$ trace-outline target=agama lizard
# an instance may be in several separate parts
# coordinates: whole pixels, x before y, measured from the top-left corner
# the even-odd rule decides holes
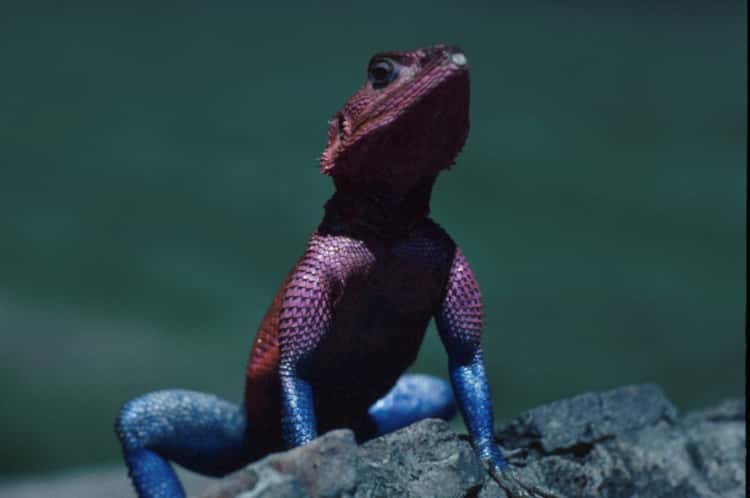
[[[450,418],[455,412],[454,392],[477,453],[499,482],[514,496],[528,496],[528,490],[515,479],[493,436],[493,415],[480,338],[483,314],[479,287],[466,259],[449,235],[428,216],[431,192],[438,173],[452,165],[463,146],[469,131],[469,68],[464,53],[456,47],[439,45],[424,49],[376,54],[368,64],[368,81],[329,122],[328,141],[320,161],[321,172],[332,177],[336,192],[325,205],[324,217],[308,242],[307,250],[282,283],[259,328],[248,362],[244,404],[237,405],[209,394],[182,390],[155,391],[125,403],[117,419],[116,429],[132,481],[140,498],[184,497],[184,491],[168,461],[206,475],[222,476],[271,452],[308,443],[320,433],[339,427],[351,428],[360,442],[428,417]],[[415,359],[430,318],[434,318],[448,354],[451,384],[428,375],[402,374]]]

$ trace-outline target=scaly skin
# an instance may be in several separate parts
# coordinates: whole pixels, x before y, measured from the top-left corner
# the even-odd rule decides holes
[[[481,349],[482,305],[478,285],[466,259],[446,232],[427,217],[432,187],[439,171],[451,167],[468,134],[469,74],[466,58],[458,48],[439,45],[432,48],[375,54],[368,67],[368,81],[330,121],[327,146],[321,158],[321,172],[332,177],[337,191],[326,204],[324,218],[309,240],[306,252],[284,280],[260,326],[248,362],[244,402],[241,407],[207,394],[173,390],[148,394],[125,404],[117,421],[117,430],[136,490],[141,498],[185,496],[168,460],[209,475],[223,475],[273,451],[305,444],[321,433],[340,426],[352,428],[360,442],[427,417],[450,418],[455,411],[453,394],[446,382],[425,375],[402,375],[415,359],[430,318],[434,318],[448,355],[451,384],[477,453],[501,483],[514,481],[493,436],[493,415]],[[525,496],[522,486],[508,486],[512,496]]]

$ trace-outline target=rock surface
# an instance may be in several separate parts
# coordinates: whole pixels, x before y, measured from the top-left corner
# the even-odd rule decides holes
[[[744,400],[733,400],[681,417],[659,387],[651,385],[625,387],[602,393],[589,393],[545,405],[526,412],[496,433],[499,443],[511,453],[516,476],[528,485],[545,487],[558,497],[647,498],[739,498],[745,496],[746,433]],[[269,456],[223,479],[212,481],[180,471],[180,476],[192,496],[203,498],[303,498],[428,497],[507,498],[507,494],[487,475],[465,436],[458,436],[441,420],[426,420],[357,447],[351,430],[333,431],[302,447]],[[33,481],[0,484],[2,498],[24,498],[34,496],[54,496],[58,498],[133,497],[123,466]]]
[[[480,490],[485,481],[485,473],[470,444],[452,432],[446,423],[440,420],[428,419],[399,431],[357,446],[350,430],[336,430],[326,434],[307,445],[286,452],[271,455],[225,478],[202,494],[201,498],[339,497],[354,498],[377,497],[417,497],[464,496],[469,489]]]
[[[499,444],[513,452],[516,476],[529,485],[543,487],[562,497],[736,498],[745,497],[745,401],[727,401],[715,407],[679,418],[676,409],[657,385],[626,386],[603,393],[589,393],[548,404],[524,413],[497,433]],[[508,497],[498,484],[488,477],[465,437],[459,437],[441,420],[426,420],[357,447],[351,431],[341,430],[328,433],[307,446],[267,457],[224,479],[200,497],[204,498],[431,497]]]
[[[525,449],[527,457],[518,474],[530,481],[543,484],[564,496],[613,498],[626,497],[712,498],[745,497],[745,401],[727,401],[714,408],[690,414],[682,419],[677,419],[677,411],[656,385],[626,387],[599,394],[587,394],[552,403],[523,414],[498,434],[499,443],[505,447]],[[488,481],[479,497],[504,496],[493,482]]]

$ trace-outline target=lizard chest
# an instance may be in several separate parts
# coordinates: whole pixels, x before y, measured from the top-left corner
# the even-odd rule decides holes
[[[339,276],[339,284],[333,304],[331,326],[317,347],[312,359],[311,370],[316,377],[325,378],[326,383],[356,377],[361,380],[372,378],[390,379],[399,375],[415,360],[429,321],[440,304],[449,268],[449,263],[442,249],[429,239],[413,238],[397,244],[361,247],[364,251],[344,273]]]

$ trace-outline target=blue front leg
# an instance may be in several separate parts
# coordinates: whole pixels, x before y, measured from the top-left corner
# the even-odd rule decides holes
[[[481,296],[478,285],[470,268],[461,251],[457,249],[454,257],[444,298],[440,308],[435,317],[438,330],[449,357],[449,371],[456,398],[476,450],[482,460],[494,470],[506,469],[508,465],[499,447],[495,444],[493,431],[494,419],[487,378],[485,371],[481,346],[482,317],[483,319]]]
[[[310,384],[298,376],[295,369],[290,367],[281,367],[280,371],[282,396],[282,418],[281,422],[282,436],[286,444],[290,448],[306,444],[317,437],[316,420],[314,411],[312,390]]]
[[[481,459],[501,470],[509,465],[494,440],[494,420],[488,384],[483,362],[483,357],[481,348],[475,351],[468,361],[460,355],[453,354],[449,359],[449,368],[451,381],[463,416],[474,445]]]
[[[332,316],[331,303],[331,290],[335,284],[327,267],[330,261],[326,258],[319,257],[317,252],[309,249],[290,276],[283,294],[281,308],[279,314],[279,370],[282,406],[281,423],[282,437],[287,447],[291,448],[305,444],[317,437],[317,430],[312,389],[304,374],[306,363],[321,340],[327,333],[330,328]]]

